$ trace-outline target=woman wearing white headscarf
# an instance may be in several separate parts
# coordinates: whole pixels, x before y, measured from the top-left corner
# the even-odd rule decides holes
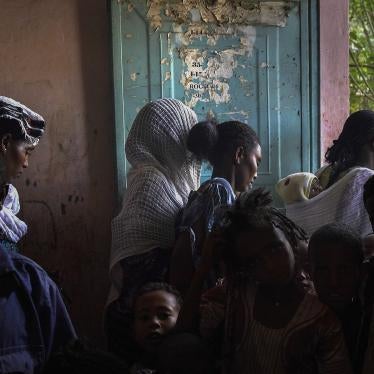
[[[197,121],[196,114],[180,101],[172,99],[160,99],[146,105],[138,114],[129,133],[126,143],[126,157],[132,168],[128,176],[128,186],[125,194],[121,212],[112,222],[112,246],[110,262],[110,274],[112,285],[108,302],[112,311],[121,312],[129,309],[134,291],[147,282],[164,280],[166,275],[175,238],[175,226],[177,215],[186,203],[191,190],[195,190],[199,187],[200,163],[187,152],[186,143],[189,131]],[[107,321],[115,330],[119,328],[118,324]],[[119,351],[112,346],[113,350]]]
[[[372,232],[370,220],[365,208],[363,198],[364,185],[369,178],[374,175],[374,111],[368,110],[361,110],[349,115],[339,136],[328,149],[325,156],[327,164],[317,171],[316,175],[319,180],[323,190],[319,195],[311,199],[286,205],[286,215],[304,229],[310,237],[320,226],[331,223],[342,223],[348,225],[363,237]]]
[[[19,196],[17,190],[10,182],[14,179],[18,178],[22,173],[24,168],[28,168],[28,159],[30,154],[34,150],[45,130],[45,121],[41,116],[22,104],[8,97],[0,96],[0,243],[2,247],[10,251],[18,251],[17,243],[23,238],[27,231],[27,224],[17,217],[20,210]]]

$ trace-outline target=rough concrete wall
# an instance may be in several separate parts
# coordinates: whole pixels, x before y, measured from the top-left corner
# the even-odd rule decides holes
[[[349,0],[323,0],[319,2],[320,4],[320,55],[321,101],[321,156],[323,161],[326,150],[337,137],[341,130],[345,120],[349,114],[349,31],[348,18]]]
[[[110,226],[114,197],[114,153],[112,93],[110,66],[111,50],[109,40],[110,24],[105,0],[0,0],[1,17],[0,30],[0,94],[10,96],[25,103],[44,115],[47,122],[47,131],[31,158],[29,167],[22,177],[15,182],[22,200],[24,220],[29,224],[29,232],[23,245],[23,253],[34,259],[47,269],[60,272],[65,290],[71,301],[70,311],[80,333],[98,341],[102,333],[102,311],[108,287],[107,272],[110,243]]]

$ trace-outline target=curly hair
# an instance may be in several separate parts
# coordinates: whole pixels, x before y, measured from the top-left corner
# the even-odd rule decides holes
[[[182,297],[180,293],[176,288],[169,284],[165,282],[151,282],[144,285],[136,292],[133,303],[133,308],[138,298],[148,293],[156,291],[164,291],[174,296],[179,306],[182,306],[183,301]]]
[[[325,155],[325,159],[332,167],[332,172],[328,183],[328,187],[335,183],[340,173],[358,164],[363,146],[374,139],[374,112],[370,110],[361,110],[352,114],[347,118],[342,131],[337,139],[333,141],[333,145],[329,147]]]
[[[355,255],[358,264],[362,263],[364,259],[364,253],[363,244],[361,239],[357,232],[353,231],[348,225],[342,224],[335,223],[331,224],[328,224],[321,227],[313,233],[310,239],[308,249],[308,253],[310,260],[313,260],[315,256],[315,252],[317,251],[321,244],[330,244],[328,243],[337,244],[344,244],[343,248],[350,248]]]

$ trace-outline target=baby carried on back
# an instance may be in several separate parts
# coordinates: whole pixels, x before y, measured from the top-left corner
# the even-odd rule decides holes
[[[326,158],[328,165],[323,167],[315,175],[308,173],[299,173],[291,175],[278,182],[277,190],[285,203],[287,216],[299,225],[310,235],[321,226],[331,223],[343,223],[348,225],[363,237],[372,232],[370,220],[364,205],[363,196],[364,185],[369,178],[374,175],[374,156],[374,111],[363,110],[352,114],[347,120],[339,137],[327,151]],[[318,186],[318,181],[323,192],[317,193],[313,187]]]

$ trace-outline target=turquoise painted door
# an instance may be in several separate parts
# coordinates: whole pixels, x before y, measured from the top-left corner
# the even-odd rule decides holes
[[[312,101],[315,96],[311,83],[313,76],[311,37],[312,2],[304,1],[285,2],[259,3],[253,7],[219,9],[213,6],[188,6],[191,2],[137,0],[120,2],[114,0],[112,8],[114,60],[114,72],[116,95],[117,156],[120,194],[124,187],[125,163],[123,151],[123,143],[137,113],[148,101],[163,97],[173,97],[181,100],[195,110],[200,121],[213,116],[220,122],[235,119],[249,124],[259,135],[263,151],[263,159],[256,184],[273,190],[274,185],[279,178],[293,172],[313,169],[317,164],[318,153],[316,128],[313,124],[313,116],[318,108]],[[202,179],[208,178],[210,174],[209,166],[203,168]],[[248,24],[249,19],[255,26]]]

